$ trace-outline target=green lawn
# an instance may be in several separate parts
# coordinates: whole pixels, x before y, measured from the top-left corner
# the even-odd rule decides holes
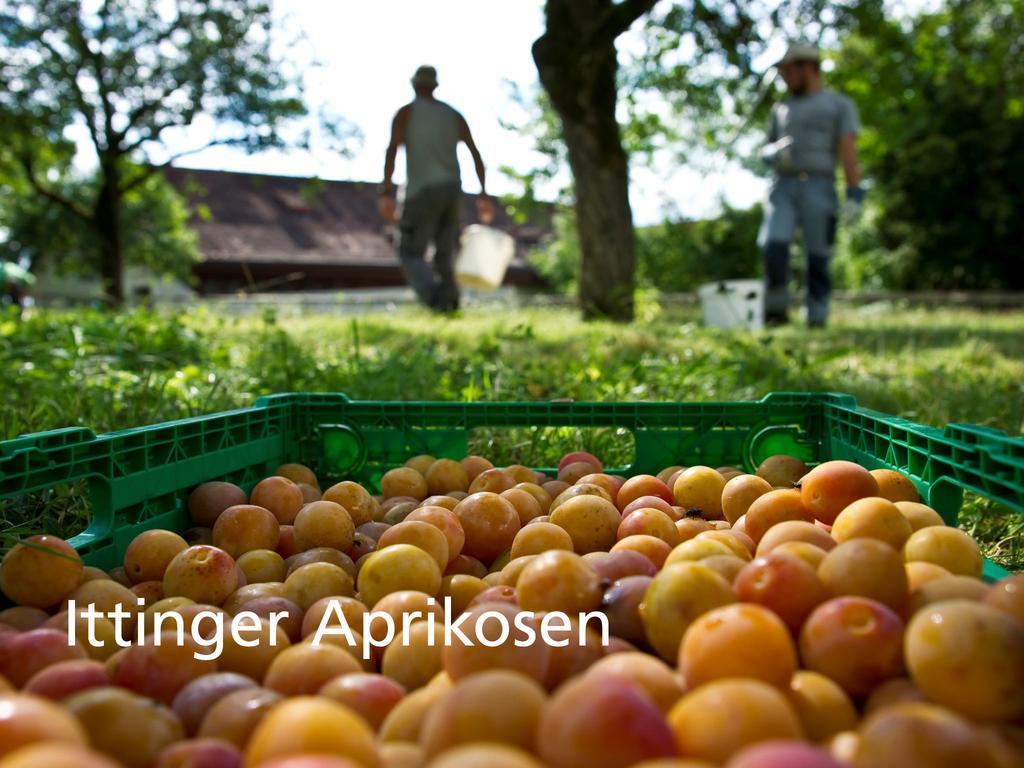
[[[774,333],[738,334],[700,327],[693,310],[644,305],[635,325],[583,324],[568,309],[471,310],[453,321],[410,309],[353,318],[340,316],[227,318],[200,311],[185,316],[136,312],[110,316],[93,312],[37,312],[22,320],[0,314],[0,366],[5,372],[0,418],[0,438],[67,425],[86,425],[99,432],[247,405],[258,395],[278,391],[343,391],[356,398],[405,399],[455,399],[728,400],[757,398],[773,390],[824,390],[850,392],[864,405],[938,427],[955,420],[990,425],[1019,435],[1024,429],[1024,312],[918,311],[883,304],[839,310],[830,329],[811,333],[796,325]],[[620,437],[608,432],[582,437],[576,434],[475,436],[475,449],[501,462],[541,463],[554,452],[583,441],[615,460],[627,450]],[[962,523],[985,542],[991,557],[1018,570],[1024,566],[1023,525],[1018,517],[975,500],[967,505]],[[65,533],[82,525],[73,505],[50,505],[40,522],[36,507],[6,505],[0,527],[9,534],[45,525]]]

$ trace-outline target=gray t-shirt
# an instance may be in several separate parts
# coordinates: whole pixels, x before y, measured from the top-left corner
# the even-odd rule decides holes
[[[792,144],[789,151],[790,162],[776,169],[780,172],[797,173],[801,172],[829,175],[834,173],[837,162],[838,145],[840,137],[858,133],[860,129],[859,118],[856,106],[848,97],[833,91],[823,89],[804,96],[790,96],[772,107],[769,131],[769,142],[775,142],[786,137],[792,137]]]
[[[458,112],[446,103],[434,99],[417,98],[410,104],[410,114],[405,135],[407,174],[406,196],[410,198],[425,186],[442,183],[459,182],[461,178],[457,155],[457,146],[460,139],[460,117]]]

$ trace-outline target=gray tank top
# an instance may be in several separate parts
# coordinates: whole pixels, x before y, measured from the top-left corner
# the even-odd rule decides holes
[[[410,106],[410,115],[405,134],[407,173],[406,198],[411,197],[428,185],[461,181],[457,155],[457,147],[460,137],[458,113],[446,103],[434,99],[416,98]]]

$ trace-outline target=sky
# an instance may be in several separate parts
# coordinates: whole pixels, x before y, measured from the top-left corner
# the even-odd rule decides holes
[[[531,138],[501,128],[499,119],[517,116],[516,108],[510,97],[509,80],[527,91],[539,86],[530,51],[533,41],[543,33],[543,0],[277,0],[274,7],[282,29],[305,37],[298,54],[320,63],[304,70],[307,101],[313,111],[323,108],[341,115],[360,129],[363,138],[349,158],[315,145],[312,151],[266,152],[252,155],[219,146],[181,159],[176,164],[189,167],[380,182],[392,116],[413,95],[408,81],[417,66],[430,63],[438,69],[440,86],[434,95],[456,107],[466,117],[489,170],[488,191],[493,194],[514,193],[518,187],[497,171],[502,164],[525,170],[535,165]],[[659,163],[660,172],[634,166],[631,177],[631,202],[638,225],[663,220],[666,209],[693,218],[714,214],[722,197],[734,206],[750,206],[764,195],[766,182],[733,165],[722,165],[711,172],[688,169],[674,163]],[[174,153],[206,144],[215,128],[208,119],[199,119],[189,128],[166,135],[167,150]],[[479,190],[468,151],[460,149],[464,188],[470,193]],[[404,166],[400,157],[395,181],[404,181]],[[150,160],[161,162],[163,153],[152,150]]]

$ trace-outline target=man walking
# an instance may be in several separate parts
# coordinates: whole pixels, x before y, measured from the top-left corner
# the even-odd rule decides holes
[[[392,179],[398,147],[404,145],[406,149],[407,183],[399,229],[398,255],[406,278],[421,302],[436,311],[449,312],[457,310],[459,305],[458,289],[454,279],[453,262],[459,234],[459,215],[462,191],[457,152],[458,142],[465,142],[472,155],[481,190],[477,203],[479,217],[485,225],[493,218],[493,211],[485,190],[485,167],[465,119],[449,105],[434,98],[433,93],[438,84],[436,70],[428,65],[416,69],[411,82],[415,92],[414,100],[400,109],[393,118],[390,142],[386,153],[384,179],[379,200],[380,213],[390,224],[395,221],[395,189]],[[433,267],[425,261],[425,254],[432,241],[435,249]]]
[[[775,169],[760,236],[764,254],[766,281],[765,321],[769,326],[787,323],[790,244],[798,226],[802,233],[807,265],[807,319],[809,327],[823,327],[827,320],[831,287],[829,260],[837,225],[838,203],[835,187],[835,166],[842,163],[846,184],[846,200],[842,215],[846,223],[852,223],[859,214],[864,195],[860,182],[856,143],[860,118],[850,98],[823,87],[819,51],[811,46],[794,43],[776,65],[787,87],[789,96],[772,108],[768,139],[761,156]]]

